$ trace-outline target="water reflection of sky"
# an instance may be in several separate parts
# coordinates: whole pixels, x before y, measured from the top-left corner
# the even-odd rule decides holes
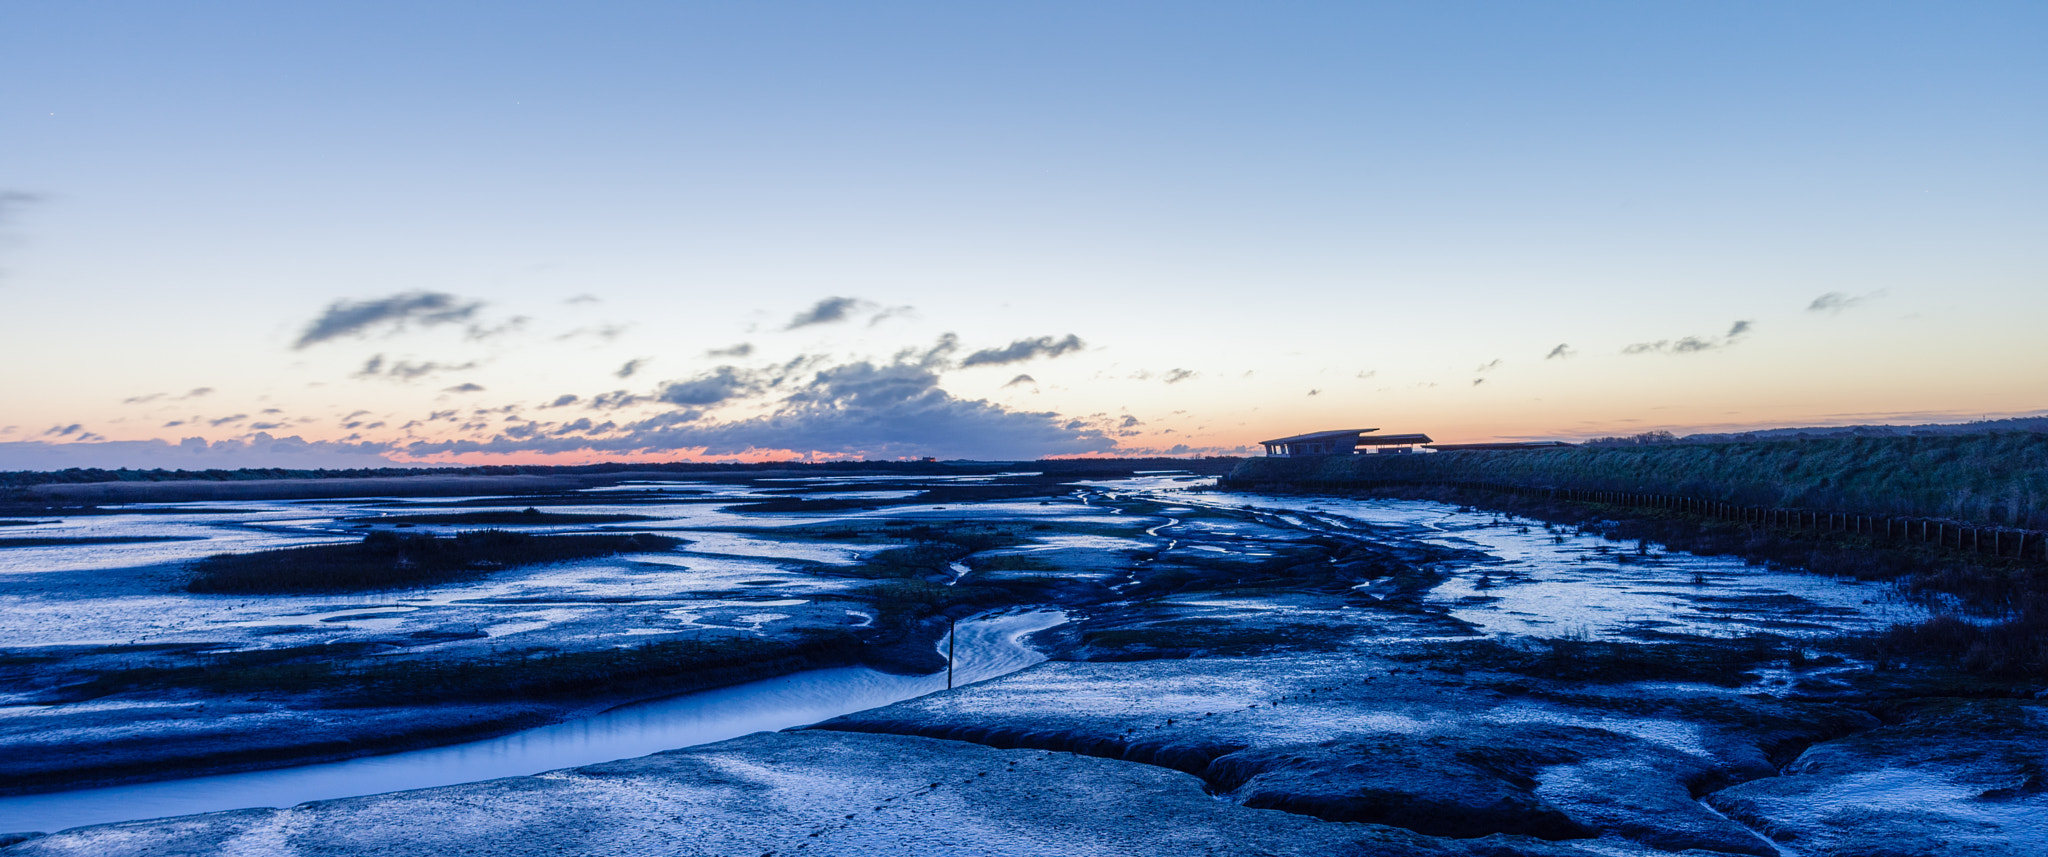
[[[1722,637],[1764,632],[1800,636],[1867,630],[1926,617],[1927,609],[1905,598],[1889,585],[1817,576],[1748,565],[1739,559],[1695,555],[1652,547],[1644,556],[1637,543],[1618,541],[1485,511],[1463,512],[1448,504],[1420,501],[1176,491],[1184,484],[1152,478],[1093,483],[1098,490],[1129,493],[1161,492],[1155,498],[1179,504],[1261,513],[1292,527],[1361,533],[1376,530],[1429,543],[1482,550],[1495,559],[1451,568],[1450,577],[1428,594],[1428,600],[1488,633],[1550,638],[1641,639],[1658,634]],[[1211,526],[1204,535],[1212,541],[1221,531]]]

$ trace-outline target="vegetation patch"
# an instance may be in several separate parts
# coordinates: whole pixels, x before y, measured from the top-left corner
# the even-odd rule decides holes
[[[375,531],[358,543],[313,546],[207,557],[195,564],[188,588],[191,592],[251,594],[363,590],[428,585],[479,576],[507,568],[630,553],[668,551],[683,543],[681,539],[643,534],[534,536],[486,529],[442,538]]]
[[[482,511],[440,514],[375,516],[346,519],[352,523],[434,525],[566,525],[634,522],[661,520],[657,517],[629,514],[558,513],[544,512],[530,506],[520,511]]]
[[[1649,681],[1685,681],[1735,688],[1748,683],[1760,665],[1797,657],[1790,641],[1767,634],[1722,641],[1652,644],[1582,640],[1551,640],[1544,646],[1527,650],[1492,640],[1443,641],[1421,651],[1390,655],[1393,659],[1410,662],[1429,662],[1438,670],[1461,674],[1467,671],[1505,672],[1543,680],[1597,683],[1619,683]]]

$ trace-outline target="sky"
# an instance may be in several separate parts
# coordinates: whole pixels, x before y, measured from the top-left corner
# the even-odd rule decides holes
[[[1375,427],[1460,442],[1999,418],[2048,410],[2048,4],[2019,3],[1252,2],[428,3],[28,2],[0,6],[0,362],[0,467],[311,467],[619,461],[1244,454],[1264,439],[1314,430]]]

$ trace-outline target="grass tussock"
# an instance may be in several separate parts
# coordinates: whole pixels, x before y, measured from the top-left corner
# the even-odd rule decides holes
[[[444,538],[376,531],[357,543],[314,546],[211,556],[196,563],[187,590],[200,593],[259,594],[368,590],[436,584],[473,577],[508,568],[636,552],[667,551],[683,543],[679,539],[644,534],[535,536],[485,529]]]

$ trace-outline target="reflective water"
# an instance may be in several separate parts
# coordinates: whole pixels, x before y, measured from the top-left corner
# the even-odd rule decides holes
[[[0,831],[53,830],[92,824],[253,807],[288,806],[307,801],[429,787],[535,773],[613,760],[808,724],[946,689],[947,673],[900,677],[860,667],[814,671],[624,707],[594,716],[482,741],[326,764],[77,791],[0,798]],[[964,621],[959,625],[954,682],[962,685],[1003,675],[1044,660],[1022,638],[1066,621],[1062,612],[1042,611]]]

